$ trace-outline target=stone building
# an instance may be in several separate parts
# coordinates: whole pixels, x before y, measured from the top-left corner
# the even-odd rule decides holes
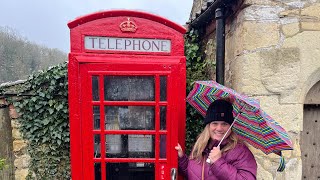
[[[320,179],[319,155],[320,145],[318,141],[320,127],[318,121],[320,117],[320,34],[320,0],[314,0],[224,0],[194,0],[189,26],[202,32],[201,40],[206,61],[211,61],[215,64],[216,54],[216,30],[215,9],[221,6],[225,6],[228,13],[226,18],[225,37],[225,85],[251,97],[259,99],[262,108],[282,125],[288,132],[294,145],[294,151],[283,151],[286,162],[286,170],[280,173],[276,171],[280,159],[275,155],[264,155],[261,151],[251,148],[258,163],[258,179]]]

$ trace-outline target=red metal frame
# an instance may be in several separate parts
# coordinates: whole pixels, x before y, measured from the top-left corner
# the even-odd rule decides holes
[[[71,30],[71,52],[69,55],[68,76],[69,80],[69,101],[70,123],[71,163],[72,179],[94,179],[93,174],[93,162],[155,162],[155,179],[170,179],[170,168],[177,168],[177,154],[174,147],[178,141],[184,148],[185,134],[185,93],[186,75],[183,38],[184,28],[161,17],[142,12],[130,11],[108,11],[93,14],[79,18],[67,24]],[[100,76],[99,81],[100,99],[103,99],[103,75],[134,75],[145,76],[147,75],[155,77],[155,101],[92,101],[92,94],[91,79],[92,75]],[[104,105],[126,105],[155,106],[155,130],[93,130],[92,109],[93,105],[100,106],[100,120],[104,119]],[[105,152],[105,134],[150,134],[155,135],[155,158],[105,158],[105,153],[101,153],[101,158],[93,158],[93,134],[101,134],[101,152]],[[85,50],[83,44],[84,35],[116,37],[139,38],[158,38],[171,40],[171,53],[164,53],[132,52],[92,51]],[[135,33],[124,33],[119,30],[118,25],[127,17],[132,17],[140,29]],[[160,102],[160,75],[167,75],[167,102]],[[160,139],[160,134],[167,134],[167,159],[159,159]],[[167,130],[160,130],[160,105],[167,106]],[[105,163],[101,163],[101,169],[105,169]],[[102,178],[106,177],[105,171],[102,171]],[[104,127],[104,122],[100,121],[101,128]],[[161,176],[161,172],[165,172],[165,177]]]

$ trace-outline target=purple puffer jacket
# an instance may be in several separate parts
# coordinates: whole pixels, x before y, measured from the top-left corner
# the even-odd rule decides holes
[[[207,180],[255,180],[257,171],[257,165],[253,155],[246,145],[242,143],[238,143],[235,148],[223,153],[221,158],[216,161],[211,165],[205,162],[204,173],[204,179]],[[200,163],[195,160],[191,160],[185,155],[179,159],[179,172],[181,173],[190,180],[201,180],[202,172],[202,162]],[[208,148],[208,146],[213,147],[215,145],[208,145],[203,153],[203,157],[204,156],[206,160],[211,149]],[[217,142],[210,142],[210,144],[217,144]],[[225,142],[224,141],[221,146],[222,149]]]

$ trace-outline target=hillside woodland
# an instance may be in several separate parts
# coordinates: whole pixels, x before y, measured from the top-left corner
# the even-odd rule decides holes
[[[31,42],[17,33],[13,30],[7,27],[0,27],[0,84],[5,82],[14,81],[21,79],[25,79],[31,74],[39,70],[47,69],[48,67],[56,65],[62,62],[67,61],[67,54],[57,49],[53,49],[40,45]]]

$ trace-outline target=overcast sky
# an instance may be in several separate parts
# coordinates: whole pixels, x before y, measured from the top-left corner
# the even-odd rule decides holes
[[[122,9],[127,9],[144,11],[162,16],[170,20],[182,25],[188,20],[192,5],[193,0],[33,0],[29,1],[21,0],[0,0],[1,9],[0,14],[0,26],[5,27],[9,27],[25,38],[32,42],[52,48],[57,48],[65,52],[69,52],[69,28],[67,27],[67,23],[80,16],[103,10]]]

